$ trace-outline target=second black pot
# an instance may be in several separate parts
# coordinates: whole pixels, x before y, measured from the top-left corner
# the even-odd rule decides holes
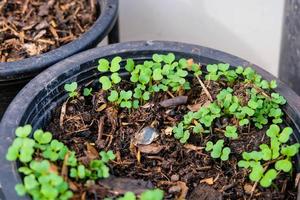
[[[115,31],[111,34],[113,38],[110,38],[110,41],[116,41],[118,34],[118,26],[117,22],[118,12],[118,0],[97,0],[97,7],[100,14],[90,29],[77,39],[52,51],[28,58],[18,61],[12,62],[8,62],[0,63],[0,120],[8,105],[13,98],[22,87],[32,78],[43,70],[59,61],[64,59],[74,54],[90,48],[94,47],[107,36],[112,29]]]

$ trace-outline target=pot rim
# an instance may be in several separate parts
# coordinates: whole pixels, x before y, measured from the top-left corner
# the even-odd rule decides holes
[[[300,118],[300,97],[283,83],[272,75],[261,68],[245,60],[227,53],[213,49],[196,45],[176,42],[164,41],[137,41],[133,42],[127,42],[105,46],[104,47],[91,49],[70,57],[58,63],[47,69],[33,79],[22,89],[9,106],[0,123],[0,192],[2,187],[4,194],[9,194],[10,196],[17,197],[13,187],[12,186],[21,181],[21,177],[17,172],[17,166],[16,162],[10,162],[5,160],[7,148],[11,143],[14,137],[14,129],[20,125],[26,123],[24,119],[25,114],[28,109],[31,102],[36,101],[36,97],[43,89],[48,87],[52,83],[58,85],[60,81],[56,81],[57,77],[65,74],[68,78],[61,81],[62,82],[71,81],[69,80],[75,81],[73,77],[69,78],[72,72],[78,71],[81,65],[95,61],[102,57],[112,57],[116,55],[128,55],[133,57],[137,57],[141,59],[145,58],[145,54],[160,52],[165,53],[172,52],[175,54],[188,54],[222,62],[228,63],[232,66],[250,66],[254,69],[267,80],[277,80],[278,87],[274,90],[285,97],[287,101],[284,111],[292,121],[292,123],[299,132]],[[299,158],[296,165],[300,167]],[[28,197],[19,198],[17,199],[28,199]]]
[[[17,61],[11,62],[0,62],[0,83],[10,81],[29,78],[53,64],[76,53],[84,50],[89,47],[96,46],[95,44],[101,41],[109,32],[112,28],[117,19],[118,14],[118,0],[97,0],[97,4],[100,8],[100,14],[95,21],[88,31],[87,31],[71,42],[61,46],[48,52],[37,55]]]

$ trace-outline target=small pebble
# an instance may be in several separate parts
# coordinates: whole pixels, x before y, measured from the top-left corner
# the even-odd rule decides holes
[[[173,174],[171,177],[171,181],[178,181],[179,179],[179,175],[177,174]]]
[[[145,127],[140,131],[135,134],[134,143],[134,144],[138,145],[137,144],[147,145],[152,143],[159,135],[156,129],[146,126],[148,127]]]

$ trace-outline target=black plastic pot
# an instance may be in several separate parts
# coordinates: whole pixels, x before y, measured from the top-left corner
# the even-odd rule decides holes
[[[118,0],[97,0],[99,16],[91,28],[80,37],[73,41],[49,52],[15,62],[8,62],[0,63],[0,119],[9,103],[21,88],[32,78],[43,70],[52,65],[74,54],[90,48],[94,47],[109,34],[109,32],[113,29],[109,41],[114,42],[118,42],[118,25],[117,21],[118,13]]]
[[[64,84],[75,81],[82,85],[94,80],[98,81],[99,73],[96,69],[98,59],[104,57],[110,59],[117,55],[125,59],[130,58],[141,61],[146,59],[150,59],[153,53],[163,53],[174,52],[177,58],[183,57],[188,58],[192,58],[203,65],[210,63],[216,63],[223,62],[231,64],[231,66],[251,66],[267,80],[276,78],[261,68],[250,63],[242,59],[223,52],[208,48],[194,45],[172,42],[146,41],[141,42],[127,42],[89,50],[68,58],[63,61],[58,63],[44,71],[27,84],[15,98],[6,111],[0,124],[0,183],[3,193],[7,200],[16,199],[18,198],[14,190],[14,185],[21,181],[21,177],[16,171],[16,163],[9,162],[5,160],[5,155],[8,147],[11,143],[15,136],[14,132],[17,127],[28,123],[33,125],[34,129],[42,127],[49,122],[51,116],[51,112],[67,98],[67,95],[63,88]],[[295,129],[293,140],[299,141],[300,137],[300,117],[300,98],[290,89],[277,79],[278,85],[277,92],[281,93],[287,100],[287,104],[284,108],[287,118],[286,122]],[[299,167],[299,159],[297,159],[297,167]]]

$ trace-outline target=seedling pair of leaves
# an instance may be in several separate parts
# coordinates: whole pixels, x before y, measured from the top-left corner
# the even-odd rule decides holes
[[[230,65],[228,64],[222,63],[218,63],[220,64],[211,64],[206,66],[207,71],[208,73],[205,77],[206,80],[209,80],[216,81],[220,79],[220,77],[223,77],[230,83],[234,82],[238,76],[235,70],[231,70],[229,69]]]
[[[131,101],[132,97],[132,91],[128,90],[130,91],[121,90],[119,94],[116,90],[112,90],[110,93],[109,97],[108,95],[108,99],[110,102],[114,102],[118,104],[116,105],[121,105],[119,106],[123,108],[127,108],[129,109],[133,107],[136,108],[139,106],[139,101],[137,100]]]
[[[77,90],[78,86],[77,82],[71,82],[73,83],[68,83],[64,85],[64,88],[66,92],[67,90],[69,97],[73,98],[77,96],[78,96],[78,94]]]
[[[111,150],[107,151],[109,152],[102,151],[100,152],[101,158],[101,160],[92,160],[90,163],[89,168],[90,166],[91,176],[90,174],[91,179],[95,180],[99,178],[108,178],[109,176],[109,169],[106,164],[107,163],[110,161],[115,159],[115,156]]]
[[[206,148],[204,149],[208,152],[212,152],[210,154],[212,158],[219,158],[223,161],[227,161],[229,158],[229,154],[230,156],[231,151],[229,147],[224,147],[224,140],[219,140],[214,144],[213,142],[209,141],[206,143]]]
[[[66,85],[65,83],[64,88],[66,92],[67,90],[69,97],[73,98],[77,96],[78,96],[78,94],[77,90],[78,86],[77,82],[67,83]],[[83,93],[84,96],[91,96],[92,94],[92,88],[84,88]]]
[[[162,190],[158,189],[153,189],[151,190],[147,190],[141,193],[140,198],[138,199],[143,200],[162,200],[164,196],[164,192]],[[135,200],[137,199],[136,195],[132,192],[127,192],[124,194],[125,195],[116,199],[118,200]],[[108,200],[108,199],[109,198],[105,199]]]
[[[106,76],[101,76],[99,79],[99,81],[102,85],[102,89],[105,90],[109,90],[112,86],[114,84],[119,84],[117,83],[121,82],[121,77],[120,77],[118,72],[120,69],[120,63],[122,60],[122,58],[118,56],[112,59],[111,63],[106,59],[103,58],[98,61],[99,64],[97,70],[103,73],[110,71],[112,73],[110,77]]]
[[[88,168],[87,168],[83,165],[73,166],[70,171],[70,177],[78,179],[84,179],[89,178],[95,180],[101,178],[105,178],[109,177],[109,169],[106,164],[107,163],[115,159],[115,157],[114,153],[110,150],[106,152],[104,151],[102,151],[98,154],[101,156],[101,160],[92,160],[90,163]]]

